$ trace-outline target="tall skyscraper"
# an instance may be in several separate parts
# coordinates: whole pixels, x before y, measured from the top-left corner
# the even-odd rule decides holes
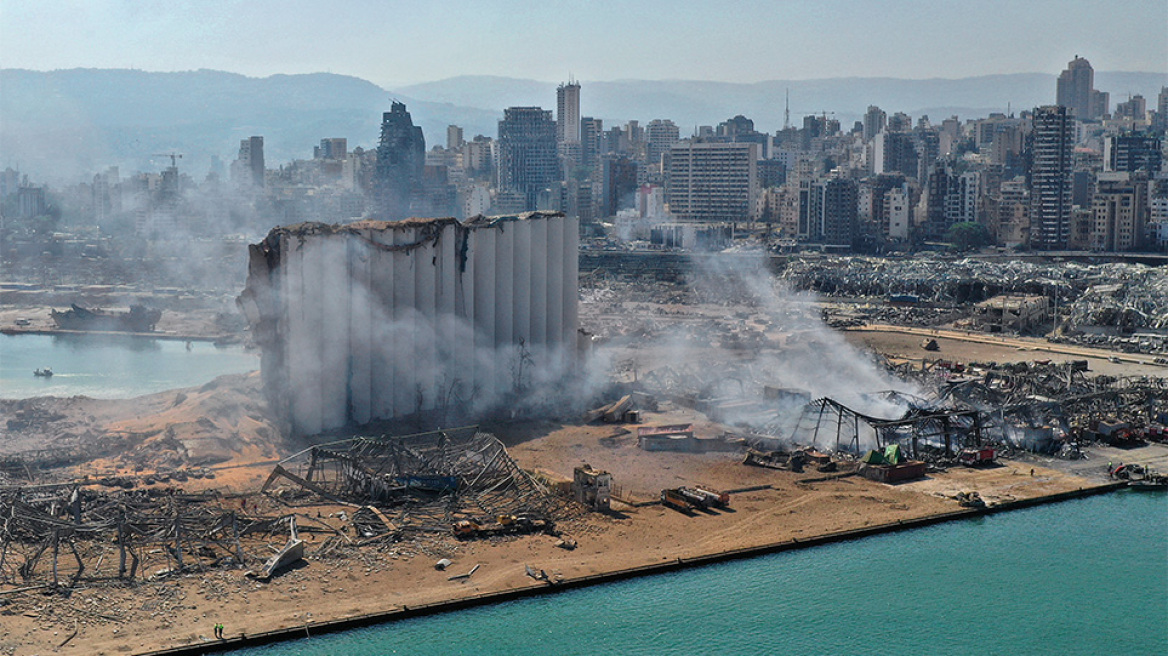
[[[557,124],[552,119],[551,112],[537,107],[511,107],[504,110],[504,118],[498,123],[498,170],[500,190],[521,193],[528,211],[536,209],[539,193],[559,180],[559,164],[557,156]]]
[[[864,141],[870,141],[878,134],[884,131],[887,120],[887,114],[877,106],[869,106],[864,116],[863,127],[863,137]]]
[[[1032,120],[1030,159],[1030,239],[1033,247],[1050,250],[1067,248],[1070,236],[1072,201],[1072,154],[1074,139],[1074,123],[1068,107],[1059,105],[1035,108]]]
[[[1108,112],[1109,94],[1095,90],[1093,84],[1094,72],[1089,60],[1076,56],[1059,76],[1057,84],[1056,103],[1070,109],[1076,118],[1083,120],[1098,119]]]
[[[385,220],[401,220],[409,217],[412,197],[420,189],[425,159],[425,142],[421,127],[413,125],[411,116],[403,103],[393,101],[390,112],[383,113],[383,117],[374,178],[375,212],[378,218]]]
[[[602,119],[590,117],[584,117],[581,121],[581,143],[580,164],[591,171],[597,170],[600,164],[600,156],[603,152],[604,132]]]
[[[557,92],[556,138],[558,143],[574,143],[578,144],[581,140],[580,125],[581,116],[580,111],[580,83],[571,80],[567,83],[559,85]]]

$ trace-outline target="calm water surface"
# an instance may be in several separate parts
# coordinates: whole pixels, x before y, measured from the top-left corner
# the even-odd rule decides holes
[[[384,654],[884,654],[902,656],[1012,654],[1168,654],[1168,497],[1161,494],[1122,492],[915,530],[651,577],[236,652],[236,656],[372,656]]]
[[[98,398],[126,398],[178,388],[202,385],[220,375],[252,371],[259,368],[259,357],[238,346],[219,348],[208,342],[192,342],[189,351],[183,341],[124,336],[86,335],[0,335],[0,398],[24,398],[36,396],[67,396],[82,395]],[[55,375],[50,378],[34,377],[33,370],[50,367]]]

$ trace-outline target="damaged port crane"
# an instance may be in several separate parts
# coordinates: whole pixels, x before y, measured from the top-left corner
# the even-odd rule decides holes
[[[309,223],[275,229],[260,243],[251,246],[248,285],[237,300],[263,353],[262,373],[270,407],[286,420],[293,434],[310,435],[348,425],[409,416],[427,417],[442,425],[467,412],[490,409],[531,386],[529,362],[538,366],[541,381],[568,377],[575,365],[578,329],[577,220],[554,212],[532,212],[515,216],[409,220],[392,222],[366,220],[344,225]]]

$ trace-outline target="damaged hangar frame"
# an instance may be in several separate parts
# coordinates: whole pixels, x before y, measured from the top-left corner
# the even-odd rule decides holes
[[[262,242],[251,246],[247,286],[237,300],[262,351],[261,369],[268,401],[294,434],[311,435],[349,425],[430,413],[445,420],[447,413],[489,409],[525,389],[524,366],[566,377],[574,369],[578,322],[578,221],[553,212],[533,212],[515,216],[408,220],[396,222],[366,220],[342,225],[307,223],[273,229]]]

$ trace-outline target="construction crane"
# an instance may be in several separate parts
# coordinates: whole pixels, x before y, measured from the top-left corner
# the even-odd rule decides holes
[[[168,153],[156,153],[151,156],[158,156],[169,157],[171,160],[171,168],[177,168],[177,164],[176,160],[181,158],[184,156],[180,153],[172,151]]]

